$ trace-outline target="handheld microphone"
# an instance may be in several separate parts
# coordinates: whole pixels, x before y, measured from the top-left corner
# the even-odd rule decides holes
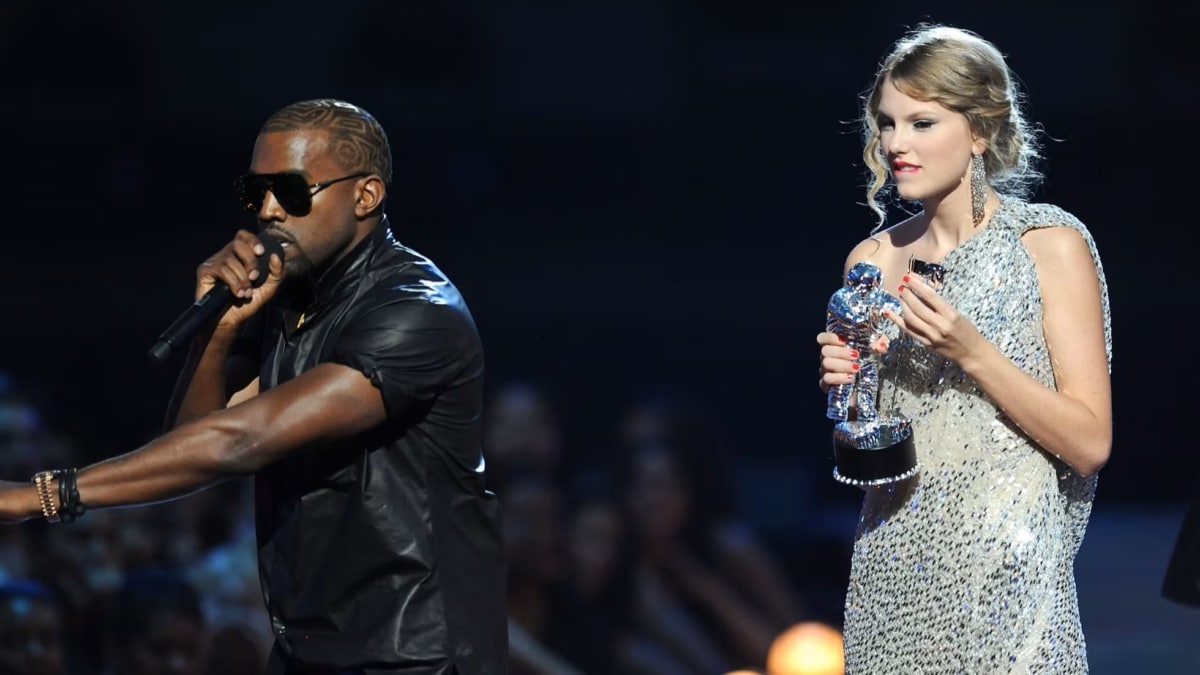
[[[199,329],[222,312],[234,299],[231,289],[218,279],[214,286],[177,318],[162,334],[148,353],[153,363],[158,364],[165,362],[175,349],[191,340]],[[284,252],[279,239],[269,236],[259,236],[260,241],[265,249],[264,253],[256,258],[258,275],[251,283],[256,289],[265,282],[269,274],[269,259],[273,253],[284,259]]]

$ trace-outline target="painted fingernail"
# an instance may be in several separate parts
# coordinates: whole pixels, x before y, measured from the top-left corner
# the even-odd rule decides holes
[[[906,286],[902,284],[898,288],[898,292],[902,292],[901,293],[905,290]]]
[[[852,370],[856,371],[860,370],[860,365],[857,363],[853,363],[851,366]]]
[[[857,359],[858,359],[860,355],[857,349],[852,349],[850,353],[852,358]]]
[[[911,279],[910,275],[906,274],[902,277],[902,281],[905,283],[909,283]]]

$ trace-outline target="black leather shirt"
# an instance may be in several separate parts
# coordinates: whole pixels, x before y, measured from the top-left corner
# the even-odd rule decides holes
[[[385,219],[376,230],[320,278],[302,314],[280,300],[262,311],[260,391],[276,386],[321,363],[336,363],[361,371],[382,391],[388,422],[360,437],[300,450],[261,471],[256,478],[257,537],[262,588],[280,648],[299,664],[321,668],[424,674],[505,673],[507,657],[505,571],[497,499],[484,488],[481,428],[483,353],[474,322],[458,291],[428,259],[396,242]]]

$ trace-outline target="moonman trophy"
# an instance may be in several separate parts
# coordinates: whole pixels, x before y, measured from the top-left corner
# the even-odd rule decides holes
[[[856,485],[877,485],[905,479],[915,474],[918,470],[910,420],[897,414],[881,415],[877,409],[878,381],[881,358],[870,346],[881,339],[885,321],[883,310],[900,314],[901,302],[880,288],[882,274],[878,267],[868,262],[859,262],[848,271],[846,284],[832,295],[827,309],[827,330],[840,336],[848,347],[858,350],[860,368],[853,382],[831,387],[828,393],[827,418],[839,421],[832,432],[835,462],[834,477],[841,482]]]

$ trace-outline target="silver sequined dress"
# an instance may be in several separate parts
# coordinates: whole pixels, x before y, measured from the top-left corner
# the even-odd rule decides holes
[[[905,674],[1087,673],[1086,650],[1078,612],[1072,564],[1089,519],[1096,480],[1082,477],[1032,443],[957,366],[910,340],[894,342],[881,376],[880,410],[896,409],[912,419],[921,473],[894,485],[868,488],[856,534],[845,611],[846,675]],[[1038,227],[1065,226],[1081,231],[1091,250],[1100,281],[1106,350],[1112,359],[1107,289],[1094,242],[1083,224],[1060,208],[1005,198],[986,226],[943,259],[947,272],[940,294],[1024,371],[1051,388],[1055,382],[1041,326],[1041,298],[1034,264],[1020,240],[1021,233]]]

